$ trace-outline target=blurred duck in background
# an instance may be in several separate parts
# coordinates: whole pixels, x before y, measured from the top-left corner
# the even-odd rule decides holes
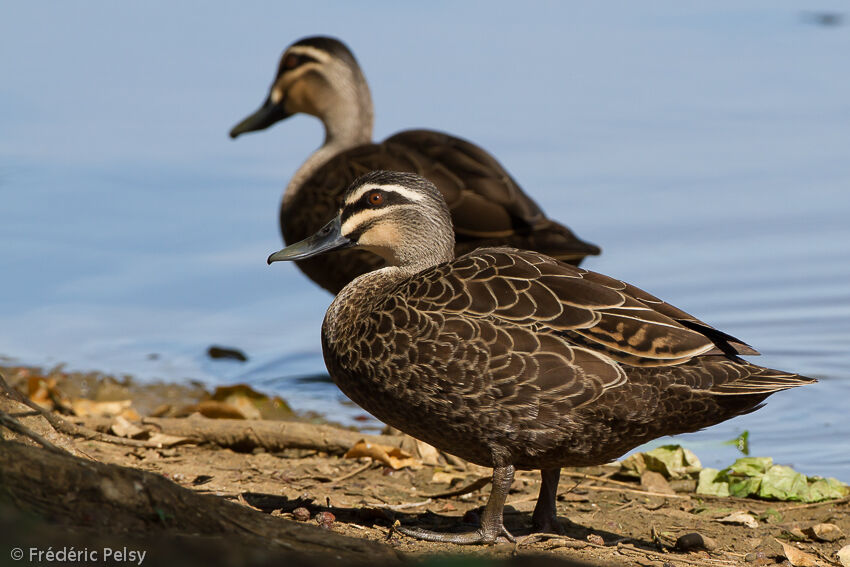
[[[372,143],[373,108],[369,87],[356,59],[342,42],[328,37],[309,37],[296,42],[284,52],[269,93],[263,105],[231,130],[230,137],[264,129],[297,113],[312,114],[323,122],[326,133],[324,144],[298,169],[285,190],[280,209],[281,230],[285,243],[293,243],[312,235],[336,213],[344,190],[358,177],[371,170],[389,170],[417,173],[434,183],[449,206],[455,233],[455,253],[461,255],[483,246],[506,246],[537,251],[577,266],[585,256],[600,254],[599,248],[576,237],[570,229],[548,218],[541,209],[521,188],[495,158],[481,148],[467,141],[439,132],[427,130],[409,130],[398,133],[380,143]],[[298,261],[299,268],[318,285],[335,294],[357,276],[380,267],[385,263],[379,256],[365,250],[348,250],[332,257],[323,256]]]

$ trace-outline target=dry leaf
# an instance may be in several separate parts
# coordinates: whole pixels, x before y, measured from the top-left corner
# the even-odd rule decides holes
[[[119,437],[132,438],[139,438],[147,435],[146,430],[130,422],[125,418],[119,415],[115,419],[110,428],[113,434]]]
[[[652,492],[667,494],[675,494],[675,491],[671,488],[669,483],[661,473],[656,472],[649,470],[645,470],[641,475],[640,481],[642,489]]]
[[[751,515],[743,511],[737,511],[723,518],[715,520],[722,523],[730,524],[743,525],[750,528],[758,528],[758,521]]]
[[[805,552],[790,544],[777,540],[782,547],[785,555],[789,562],[795,567],[813,567],[819,565],[818,558],[811,554]]]
[[[466,473],[451,472],[439,471],[435,471],[430,482],[435,483],[440,483],[451,484],[455,480],[462,480],[466,479],[467,475]]]
[[[111,417],[119,415],[130,408],[133,400],[107,401],[99,402],[87,399],[77,398],[70,402],[71,408],[76,416],[81,417]]]
[[[41,376],[30,376],[27,381],[28,391],[28,396],[30,400],[45,408],[49,409],[53,406],[50,396],[50,390],[55,388],[56,384],[56,379],[46,379]]]
[[[839,561],[843,567],[850,567],[850,544],[841,548],[836,554]]]
[[[408,453],[398,448],[369,443],[364,440],[360,440],[343,456],[346,458],[353,458],[368,457],[380,462],[393,469],[397,470],[405,467],[418,468],[422,465]]]
[[[820,523],[803,530],[804,533],[813,539],[824,542],[832,542],[842,538],[844,535],[841,529],[834,524],[828,523]]]
[[[155,444],[160,447],[170,447],[181,444],[191,443],[195,442],[188,438],[164,434],[162,433],[154,433],[149,437],[148,441]]]
[[[240,409],[229,403],[215,400],[204,400],[192,408],[205,417],[213,419],[246,419],[245,414]]]
[[[440,453],[436,448],[431,445],[419,440],[415,440],[417,452],[417,456],[421,463],[425,465],[434,466],[438,465],[440,461],[439,457]]]

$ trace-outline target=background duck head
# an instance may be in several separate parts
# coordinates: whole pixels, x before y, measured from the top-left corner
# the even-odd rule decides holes
[[[281,57],[277,72],[265,101],[258,110],[244,119],[229,132],[232,139],[244,133],[262,130],[297,113],[310,114],[320,119],[325,125],[327,138],[357,138],[358,143],[371,141],[373,118],[373,108],[370,90],[360,67],[350,50],[341,41],[328,37],[317,36],[302,39],[289,46]]]

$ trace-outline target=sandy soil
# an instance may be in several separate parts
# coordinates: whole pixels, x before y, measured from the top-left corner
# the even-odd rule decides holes
[[[786,562],[795,552],[783,547],[783,543],[809,555],[793,558],[795,564],[841,565],[834,554],[848,543],[847,538],[824,542],[804,532],[815,524],[829,523],[850,535],[850,503],[846,500],[808,504],[697,496],[692,482],[674,483],[675,494],[648,493],[637,481],[619,477],[615,466],[563,470],[557,508],[568,537],[530,534],[530,517],[540,485],[538,473],[519,471],[506,504],[506,527],[518,538],[516,543],[469,547],[421,542],[391,531],[394,522],[439,530],[472,529],[489,492],[489,486],[458,496],[440,496],[487,476],[487,469],[459,464],[417,465],[396,470],[368,458],[348,459],[316,450],[292,449],[271,453],[259,448],[244,453],[208,444],[182,444],[165,448],[135,447],[58,435],[40,417],[26,416],[20,422],[87,460],[149,472],[196,493],[214,496],[211,506],[229,501],[272,526],[310,525],[329,537],[334,534],[376,544],[367,548],[345,548],[345,563],[408,560],[434,554],[452,554],[468,558],[496,558],[513,561],[533,554],[577,563],[629,565],[768,565]],[[158,547],[145,564],[176,558],[178,549],[193,549],[192,558],[212,555],[231,564],[252,564],[294,554],[308,559],[322,553],[306,543],[303,548],[281,545],[262,537],[266,527],[222,535],[207,542],[204,528],[183,523],[179,512],[168,522],[137,522],[118,535],[146,545],[156,538]],[[26,533],[49,533],[52,538],[70,538],[78,544],[103,538],[106,531],[91,526],[125,525],[108,515],[87,526],[75,514],[73,503],[51,508],[46,502],[61,501],[69,489],[48,484],[16,490],[13,473],[3,469],[0,476],[6,497],[0,496],[0,520],[9,530],[2,539],[13,545],[10,534],[21,527],[21,514],[39,513]],[[211,396],[198,385],[164,385],[146,386],[96,375],[69,375],[60,371],[51,373],[64,397],[82,396],[94,399],[131,399],[133,409],[144,417],[164,405],[189,407]],[[7,380],[26,392],[26,382],[41,374],[36,369],[0,368]],[[709,549],[681,550],[676,544],[678,537],[695,532],[709,539]],[[755,527],[722,523],[718,520],[741,510],[756,519]],[[47,453],[26,437],[2,430],[3,437],[25,443],[26,451]],[[281,410],[277,417],[295,417]],[[7,398],[7,413],[15,409]]]

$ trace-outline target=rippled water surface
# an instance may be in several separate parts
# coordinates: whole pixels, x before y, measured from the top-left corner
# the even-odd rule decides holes
[[[512,3],[353,4],[204,4],[203,12],[188,4],[20,4],[4,7],[0,19],[0,257],[3,265],[0,304],[0,352],[22,362],[133,374],[144,379],[199,379],[211,384],[243,380],[287,397],[296,408],[321,410],[344,422],[360,415],[325,378],[317,335],[329,298],[291,266],[266,266],[264,259],[281,244],[276,221],[279,196],[290,175],[322,140],[321,128],[311,117],[296,117],[266,132],[230,141],[226,131],[262,101],[283,47],[306,34],[333,34],[350,44],[369,78],[376,106],[376,138],[410,127],[431,127],[470,138],[494,153],[550,214],[605,250],[585,267],[630,281],[752,344],[763,353],[759,363],[817,377],[819,384],[773,395],[761,411],[682,438],[709,465],[724,466],[736,458],[735,449],[721,443],[749,429],[752,450],[809,473],[850,477],[850,25],[819,26],[805,13],[812,4],[768,1],[751,3],[653,3],[651,11],[633,4],[538,4],[519,14]],[[204,351],[212,343],[237,346],[251,357],[246,364],[208,361]],[[817,5],[817,10],[844,9],[842,2]]]

